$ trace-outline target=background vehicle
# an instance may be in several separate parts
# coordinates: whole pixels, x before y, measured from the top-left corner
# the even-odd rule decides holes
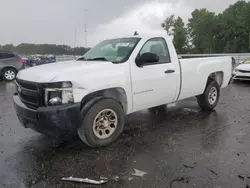
[[[49,58],[52,63],[56,62],[56,56],[54,55],[48,55],[47,57]]]
[[[40,55],[38,56],[34,56],[30,58],[30,66],[35,66],[44,64],[53,63],[55,62],[55,57],[53,56],[44,56]]]
[[[31,62],[30,64],[30,58],[26,57],[22,57],[22,58],[25,62],[25,65],[30,66]]]
[[[242,64],[250,64],[250,58],[249,58],[245,60]]]
[[[66,137],[77,132],[83,142],[92,147],[100,147],[108,145],[118,138],[124,127],[125,115],[148,108],[153,109],[160,105],[172,103],[182,99],[196,96],[200,107],[204,110],[211,110],[218,104],[220,93],[220,88],[226,87],[230,81],[232,73],[232,68],[231,57],[193,58],[179,60],[172,42],[164,36],[154,36],[148,37],[132,36],[134,37],[105,40],[90,50],[82,57],[75,61],[71,61],[52,64],[32,68],[22,71],[18,75],[17,84],[18,92],[13,97],[16,111],[19,118],[22,123],[26,128],[30,128],[47,135],[58,137]]]
[[[233,72],[233,79],[236,80],[250,80],[250,58],[248,59],[247,59],[241,64],[236,67]]]
[[[9,51],[1,51],[0,49],[0,77],[7,81],[11,81],[15,79],[18,72],[19,71],[24,68],[25,65],[25,61],[16,53]]]

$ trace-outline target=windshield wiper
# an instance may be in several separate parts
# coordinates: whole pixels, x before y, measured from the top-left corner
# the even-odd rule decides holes
[[[102,61],[110,61],[108,60],[104,57],[97,57],[95,58],[85,59],[88,61],[93,61],[97,60]]]

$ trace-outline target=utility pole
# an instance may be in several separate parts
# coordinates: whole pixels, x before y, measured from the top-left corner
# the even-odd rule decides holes
[[[76,47],[76,29],[75,27],[74,40],[74,59],[76,59],[76,51],[75,53]]]
[[[248,38],[249,36],[248,41],[248,47],[250,51],[250,12],[248,15],[248,36],[249,34]]]
[[[85,24],[85,48],[87,48],[87,24]]]
[[[87,36],[88,38],[87,31],[88,33],[87,26],[87,13],[86,15],[87,9],[84,9],[84,20],[85,24],[84,22],[85,32],[85,47],[86,49],[88,45],[87,42]]]

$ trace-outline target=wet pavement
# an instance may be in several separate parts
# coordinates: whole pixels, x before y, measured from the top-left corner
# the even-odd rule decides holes
[[[134,188],[165,188],[169,187],[178,188],[186,187],[209,188],[237,188],[250,186],[250,83],[242,82],[232,85],[222,90],[220,101],[214,112],[201,112],[194,97],[167,108],[163,109],[157,114],[152,114],[146,110],[128,116],[124,132],[118,141],[109,147],[97,150],[88,148],[78,139],[66,142],[50,139],[31,130],[23,128],[18,121],[12,104],[12,95],[15,90],[14,83],[0,82],[0,187],[10,187],[17,188],[32,187],[36,188],[45,187],[73,187]],[[96,186],[63,182],[59,179],[70,176],[97,179],[101,176],[110,179],[107,184]],[[143,177],[133,176],[134,168],[147,173]]]

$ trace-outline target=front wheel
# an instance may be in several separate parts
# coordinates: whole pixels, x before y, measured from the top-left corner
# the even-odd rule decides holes
[[[197,97],[198,103],[201,109],[204,110],[213,110],[218,103],[220,95],[220,87],[216,81],[211,81],[207,86],[203,94]]]
[[[78,134],[80,138],[83,142],[91,147],[96,148],[107,146],[116,140],[122,132],[124,127],[125,118],[123,109],[119,103],[114,100],[110,99],[102,99],[97,102],[89,108],[87,112],[84,112],[84,108],[81,113],[82,115],[80,124],[77,130]]]

